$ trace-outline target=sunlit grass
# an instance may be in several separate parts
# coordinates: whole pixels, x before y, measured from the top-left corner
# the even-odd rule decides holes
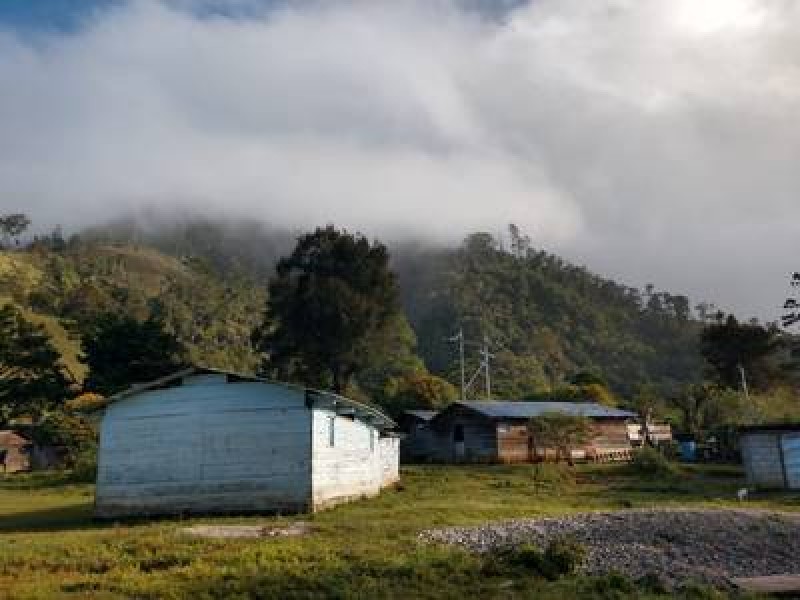
[[[564,482],[525,466],[429,466],[404,468],[402,485],[375,498],[345,505],[312,516],[195,518],[102,524],[91,520],[92,486],[69,485],[56,475],[10,477],[0,480],[0,597],[27,598],[395,598],[501,598],[644,597],[633,592],[600,590],[609,583],[580,577],[549,583],[524,574],[511,577],[484,573],[481,558],[458,550],[419,544],[417,532],[432,527],[582,511],[670,505],[738,506],[734,491],[742,485],[737,469],[693,467],[671,481],[648,480],[631,475],[622,465],[581,466]],[[234,540],[197,539],[181,531],[189,523],[281,523],[300,519],[312,521],[314,532],[307,537]],[[786,494],[761,496],[747,505],[800,511],[798,497]]]

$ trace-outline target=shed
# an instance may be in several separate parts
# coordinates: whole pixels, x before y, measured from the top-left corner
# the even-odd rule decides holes
[[[741,427],[740,432],[740,449],[748,483],[756,487],[773,488],[800,489],[800,424],[776,424]]]
[[[378,494],[382,488],[398,480],[399,441],[392,432],[393,421],[376,408],[333,394],[200,367],[193,367],[147,384],[136,386],[116,396],[104,407],[100,428],[95,513],[98,517],[123,517],[164,514],[315,511],[340,502]]]
[[[31,466],[30,455],[32,444],[27,438],[22,436],[17,432],[13,430],[0,430],[0,469],[6,473],[11,473],[29,470]]]
[[[424,459],[439,462],[496,462],[507,463],[540,461],[547,457],[552,449],[541,447],[531,435],[527,426],[529,420],[549,412],[560,412],[588,417],[591,421],[593,432],[592,440],[587,447],[576,452],[576,457],[592,457],[600,459],[624,458],[628,456],[631,449],[626,423],[637,417],[635,413],[592,403],[543,401],[539,402],[496,401],[492,402],[455,402],[430,419],[428,427],[431,433],[430,451]]]

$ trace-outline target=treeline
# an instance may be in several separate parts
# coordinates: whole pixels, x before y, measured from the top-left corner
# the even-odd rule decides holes
[[[480,367],[477,343],[489,346],[493,397],[513,400],[555,398],[627,405],[654,416],[671,418],[686,431],[708,431],[719,425],[768,418],[789,418],[796,414],[791,339],[773,326],[739,322],[702,303],[693,310],[686,296],[620,285],[535,247],[517,227],[509,227],[509,243],[484,233],[472,234],[456,247],[397,244],[388,249],[378,242],[329,227],[299,237],[280,228],[197,219],[146,227],[130,220],[65,238],[59,231],[19,244],[19,218],[14,235],[6,234],[8,251],[0,254],[0,303],[11,306],[3,321],[23,332],[20,323],[35,322],[67,374],[66,397],[85,392],[113,393],[127,385],[191,362],[244,372],[254,372],[332,389],[378,404],[395,414],[405,408],[442,405],[457,399],[460,374],[457,333],[466,339],[466,372],[471,375]],[[15,355],[10,341],[0,363],[6,374]],[[470,398],[483,399],[482,384],[470,389]],[[743,384],[749,382],[751,396],[743,396]],[[41,412],[41,404],[31,403],[30,411]],[[0,372],[0,395],[7,387]]]

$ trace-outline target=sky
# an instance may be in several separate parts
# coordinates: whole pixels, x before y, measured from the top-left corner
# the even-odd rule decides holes
[[[42,227],[60,224],[71,230],[151,207],[254,219],[303,229],[330,222],[380,237],[429,236],[456,242],[468,231],[502,232],[513,221],[530,235],[534,244],[631,286],[649,284],[749,316],[775,321],[788,290],[788,274],[800,267],[800,160],[800,4],[794,0],[302,0],[0,0],[0,212],[25,211]]]

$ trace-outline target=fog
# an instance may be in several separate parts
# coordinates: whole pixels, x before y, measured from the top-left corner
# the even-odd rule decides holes
[[[473,229],[499,232],[512,221],[531,234],[534,244],[631,285],[648,283],[766,320],[778,317],[790,271],[800,268],[798,251],[800,159],[800,5],[791,0],[537,0],[494,11],[479,10],[477,0],[295,2],[232,15],[197,9],[198,2],[140,1],[105,5],[72,31],[20,29],[0,24],[0,212],[23,210],[44,228],[59,223],[70,230],[152,207],[253,219],[300,229],[331,222],[384,237],[429,236],[454,242]]]

